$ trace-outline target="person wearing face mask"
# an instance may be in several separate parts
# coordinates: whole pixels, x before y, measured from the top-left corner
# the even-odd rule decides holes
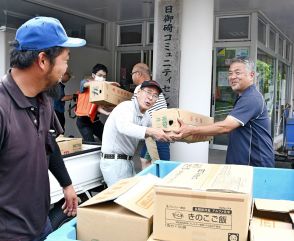
[[[89,87],[91,81],[106,81],[108,71],[106,66],[98,63],[92,69],[92,73],[91,78],[81,80],[80,85],[80,93],[84,95],[88,103],[87,107],[89,108],[89,113],[85,115],[84,113],[79,113],[79,106],[78,106],[76,111],[77,119],[76,123],[80,133],[84,141],[89,142],[95,142],[95,135],[101,142],[104,127],[103,123],[99,119],[98,114],[110,115],[110,112],[104,109],[103,106],[89,103]],[[109,82],[114,85],[119,85],[118,83],[114,82]],[[78,105],[80,104],[78,100]],[[79,97],[80,99],[80,94]]]

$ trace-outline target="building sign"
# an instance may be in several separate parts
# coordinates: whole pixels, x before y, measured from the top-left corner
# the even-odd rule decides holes
[[[157,19],[158,25],[157,32],[158,30],[157,55],[157,63],[156,80],[160,83],[169,108],[173,108],[178,107],[179,103],[179,99],[180,75],[179,68],[180,64],[179,59],[180,54],[179,39],[179,13],[180,7],[179,0],[160,0],[158,4],[158,14]]]

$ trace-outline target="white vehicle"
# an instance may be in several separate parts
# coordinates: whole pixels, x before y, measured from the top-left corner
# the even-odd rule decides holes
[[[83,144],[82,151],[67,155],[63,156],[65,164],[72,181],[72,184],[75,190],[79,197],[81,202],[86,200],[91,197],[93,191],[97,192],[104,189],[104,185],[103,178],[99,165],[100,161],[101,146],[95,145]],[[57,228],[65,222],[72,219],[63,214],[61,207],[64,202],[63,196],[63,191],[58,182],[49,170],[50,187],[51,205],[51,209],[49,215],[52,225],[53,229]]]

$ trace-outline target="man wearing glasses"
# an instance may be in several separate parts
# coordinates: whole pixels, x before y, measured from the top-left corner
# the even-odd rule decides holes
[[[226,162],[228,164],[235,164],[256,166],[269,167],[274,167],[274,156],[272,138],[270,134],[270,122],[267,109],[266,104],[262,95],[257,89],[256,85],[254,84],[255,74],[253,61],[248,59],[232,59],[230,66],[228,79],[232,90],[238,94],[238,98],[235,102],[234,107],[225,120],[217,122],[213,124],[204,126],[192,126],[184,124],[182,120],[178,120],[181,126],[174,136],[172,136],[173,140],[177,140],[192,135],[212,136],[216,135],[229,133],[229,143],[227,151]]]
[[[143,169],[150,165],[152,160],[160,159],[161,160],[170,160],[170,143],[164,142],[156,141],[156,143],[151,142],[148,140],[146,140],[141,150],[140,156],[142,168]],[[133,83],[137,86],[134,92],[134,97],[140,88],[140,85],[146,80],[151,80],[151,74],[148,66],[144,63],[138,63],[133,66],[131,76],[132,74]],[[167,104],[163,93],[161,93],[158,99],[152,107],[147,111],[151,117],[153,112],[158,110],[167,108]]]
[[[159,84],[155,81],[144,81],[141,86],[135,98],[129,101],[126,101],[121,103],[113,109],[106,122],[104,127],[104,131],[102,139],[102,157],[100,162],[100,166],[105,182],[109,186],[124,178],[131,177],[135,175],[134,163],[133,163],[132,159],[138,145],[139,141],[144,139],[147,137],[151,137],[156,140],[165,141],[169,142],[172,139],[161,129],[151,127],[151,120],[150,116],[146,111],[151,108],[159,97],[159,95],[162,91]]]

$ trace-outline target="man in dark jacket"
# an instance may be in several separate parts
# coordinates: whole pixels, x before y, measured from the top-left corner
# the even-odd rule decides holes
[[[10,57],[11,68],[0,82],[0,213],[0,241],[35,241],[44,240],[52,230],[48,215],[50,204],[50,189],[48,173],[48,167],[63,187],[65,202],[63,206],[64,212],[70,215],[76,215],[77,197],[63,162],[57,145],[51,133],[55,131],[59,132],[62,128],[58,128],[59,123],[55,117],[51,99],[47,98],[46,90],[58,84],[66,70],[69,57],[69,47],[77,47],[85,45],[85,40],[69,38],[60,22],[56,19],[45,17],[36,17],[23,24],[17,31]],[[58,156],[48,162],[48,157],[53,153]]]

